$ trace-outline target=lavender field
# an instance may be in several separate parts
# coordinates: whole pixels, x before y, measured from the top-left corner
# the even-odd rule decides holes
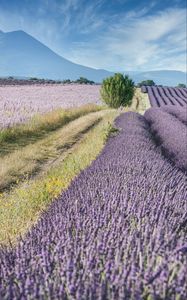
[[[117,136],[111,138],[98,158],[74,180],[68,189],[44,212],[39,221],[28,233],[25,238],[20,240],[17,247],[11,249],[5,248],[0,249],[0,299],[6,299],[95,299],[154,299],[183,300],[187,299],[187,248],[186,225],[187,212],[186,199],[186,176],[184,172],[171,163],[170,158],[163,155],[162,150],[155,142],[149,123],[146,118],[136,113],[129,112],[121,115],[116,121],[116,126],[121,130]]]
[[[168,87],[150,86],[143,86],[141,89],[143,93],[148,93],[149,98],[151,106],[156,107],[160,107],[168,105],[170,105],[182,107],[186,107],[187,105],[187,88],[178,88]]]
[[[61,194],[54,199],[46,211],[41,212],[38,222],[27,230],[26,236],[19,237],[15,246],[0,246],[0,299],[11,300],[24,299],[103,300],[122,300],[126,299],[149,300],[187,300],[187,237],[186,233],[187,215],[187,191],[186,186],[187,164],[187,150],[186,146],[187,126],[187,121],[185,89],[178,100],[176,92],[172,97],[170,88],[147,88],[152,108],[146,110],[143,116],[134,112],[127,112],[120,115],[115,122],[117,133],[108,140],[101,153],[91,165],[81,172]],[[79,105],[83,104],[82,100],[89,98],[91,102],[99,96],[99,86],[77,86],[45,86],[45,93],[42,86],[34,86],[14,87],[18,91],[25,90],[25,98],[31,99],[26,94],[26,87],[31,92],[32,88],[46,96],[40,99],[36,97],[30,103],[30,113],[29,107],[24,109],[22,100],[15,102],[13,113],[19,111],[12,123],[23,122],[37,112],[42,113],[60,107],[76,106],[72,99],[79,99]],[[55,100],[51,106],[49,98],[53,96]],[[58,100],[53,92],[58,90],[59,94]],[[64,91],[63,97],[59,98],[62,87]],[[45,107],[45,98],[49,104]],[[3,123],[4,127],[10,125]],[[89,97],[84,96],[90,93]],[[69,97],[69,102],[65,101]]]
[[[114,1],[54,0],[20,1],[0,0],[0,234],[0,300],[187,300],[187,103],[186,40],[186,1],[142,1],[118,0]]]
[[[187,119],[187,112],[185,109],[181,110],[177,107],[174,109],[170,109],[164,110],[160,108],[151,108],[145,112],[144,116],[148,122],[151,131],[154,137],[156,143],[162,150],[164,155],[170,158],[174,165],[183,170],[187,170],[187,125],[186,127]]]
[[[60,108],[66,108],[75,107],[90,103],[101,104],[100,95],[100,85],[74,85],[30,85],[20,86],[0,86],[0,127],[6,127],[11,126],[18,123],[23,123],[30,119],[33,115],[38,114],[43,114],[50,111]]]

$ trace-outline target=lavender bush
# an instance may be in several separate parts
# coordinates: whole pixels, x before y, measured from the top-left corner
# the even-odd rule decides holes
[[[175,117],[179,120],[186,125],[187,125],[187,109],[184,109],[178,106],[169,106],[165,107],[162,109]]]
[[[187,129],[186,125],[182,123],[179,119],[172,115],[158,108],[151,108],[146,111],[144,115],[150,125],[152,133],[153,133],[154,137],[157,142],[161,147],[165,155],[176,164],[176,166],[182,169],[187,170],[187,149],[186,145]],[[182,116],[183,118],[183,113]]]
[[[100,86],[96,85],[59,85],[55,84],[53,85],[46,85],[6,86],[0,86],[0,127],[6,127],[14,125],[14,124],[23,123],[30,119],[34,115],[38,113],[45,113],[53,110],[59,108],[64,108],[75,107],[90,103],[101,104],[100,97]]]
[[[143,93],[147,93],[147,87],[143,85],[142,87],[141,85],[141,92]]]
[[[187,220],[186,191],[186,178],[184,173],[170,164],[162,155],[160,148],[156,146],[149,131],[149,125],[143,116],[130,112],[122,115],[117,119],[116,126],[121,130],[116,137],[111,138],[99,157],[73,181],[70,187],[56,200],[42,216],[39,222],[30,230],[25,238],[20,240],[16,248],[9,249],[3,248],[0,251],[0,298],[5,300],[24,299],[78,299],[82,300],[101,299],[124,299],[166,299],[171,300],[178,299],[183,300],[187,299],[187,248],[186,225]]]

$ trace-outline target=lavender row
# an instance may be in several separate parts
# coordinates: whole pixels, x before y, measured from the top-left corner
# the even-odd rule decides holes
[[[110,139],[100,156],[72,182],[71,186],[51,205],[47,212],[43,214],[39,222],[30,230],[25,238],[21,240],[16,248],[10,250],[3,248],[0,252],[0,298],[5,300],[26,299],[78,299],[82,300],[101,299],[119,300],[130,299],[187,299],[187,260],[186,256],[187,244],[185,229],[187,210],[186,203],[185,174],[164,159],[159,148],[154,144],[145,117],[130,112],[122,115],[116,120],[116,126],[121,129],[118,135]]]
[[[149,97],[150,102],[153,107],[157,107],[169,105],[177,106],[186,107],[187,103],[187,92],[185,88],[174,88],[168,87],[150,86],[144,86],[140,89],[143,93],[147,92]]]
[[[158,99],[156,97],[154,92],[153,91],[151,87],[147,87],[147,90],[150,103],[152,107],[159,107],[160,105]]]
[[[186,125],[182,123],[179,119],[164,111],[159,108],[151,108],[146,111],[144,115],[150,125],[152,133],[156,141],[160,146],[168,159],[174,162],[176,166],[182,169],[187,171],[187,149],[186,145],[187,129]],[[182,117],[184,116],[182,113]]]
[[[145,86],[141,86],[141,92],[143,93],[147,93],[147,87]]]
[[[182,108],[178,106],[167,106],[162,109],[178,119],[179,120],[186,125],[187,125],[187,108],[185,109]]]

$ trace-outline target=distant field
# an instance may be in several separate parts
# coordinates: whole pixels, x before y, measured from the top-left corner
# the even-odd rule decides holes
[[[0,86],[0,127],[4,127],[11,126],[17,123],[23,123],[30,119],[34,115],[49,112],[58,108],[64,108],[75,107],[90,103],[101,104],[100,95],[99,91],[101,87],[98,85],[53,85],[11,86]]]
[[[173,106],[186,107],[187,103],[187,89],[185,88],[162,87],[159,86],[143,86],[141,90],[142,90],[143,93],[148,93],[149,99],[151,106],[156,107],[161,107],[170,105]]]

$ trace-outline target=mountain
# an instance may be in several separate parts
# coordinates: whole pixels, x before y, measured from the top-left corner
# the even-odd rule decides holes
[[[82,76],[87,78],[96,82],[100,82],[105,78],[114,74],[114,73],[105,70],[92,68],[73,63],[57,54],[33,37],[23,31],[16,31],[4,33],[0,30],[0,76],[4,77],[8,76],[21,77],[33,77],[53,79],[61,79],[59,80],[68,79],[75,80]],[[154,80],[156,84],[168,85],[169,86],[174,86],[180,83],[186,83],[186,73],[178,71],[172,71],[165,70],[161,71],[139,72],[124,72],[129,74],[136,83],[140,82],[143,80],[150,79]]]
[[[28,34],[23,31],[16,31],[4,33],[0,30],[0,76],[10,76],[33,77],[43,78],[58,79],[69,79],[74,80],[79,78],[80,76],[85,77],[96,82],[100,82],[104,78],[109,76],[113,74],[113,73],[103,70],[99,70],[91,68],[76,64],[58,55],[46,46]]]

